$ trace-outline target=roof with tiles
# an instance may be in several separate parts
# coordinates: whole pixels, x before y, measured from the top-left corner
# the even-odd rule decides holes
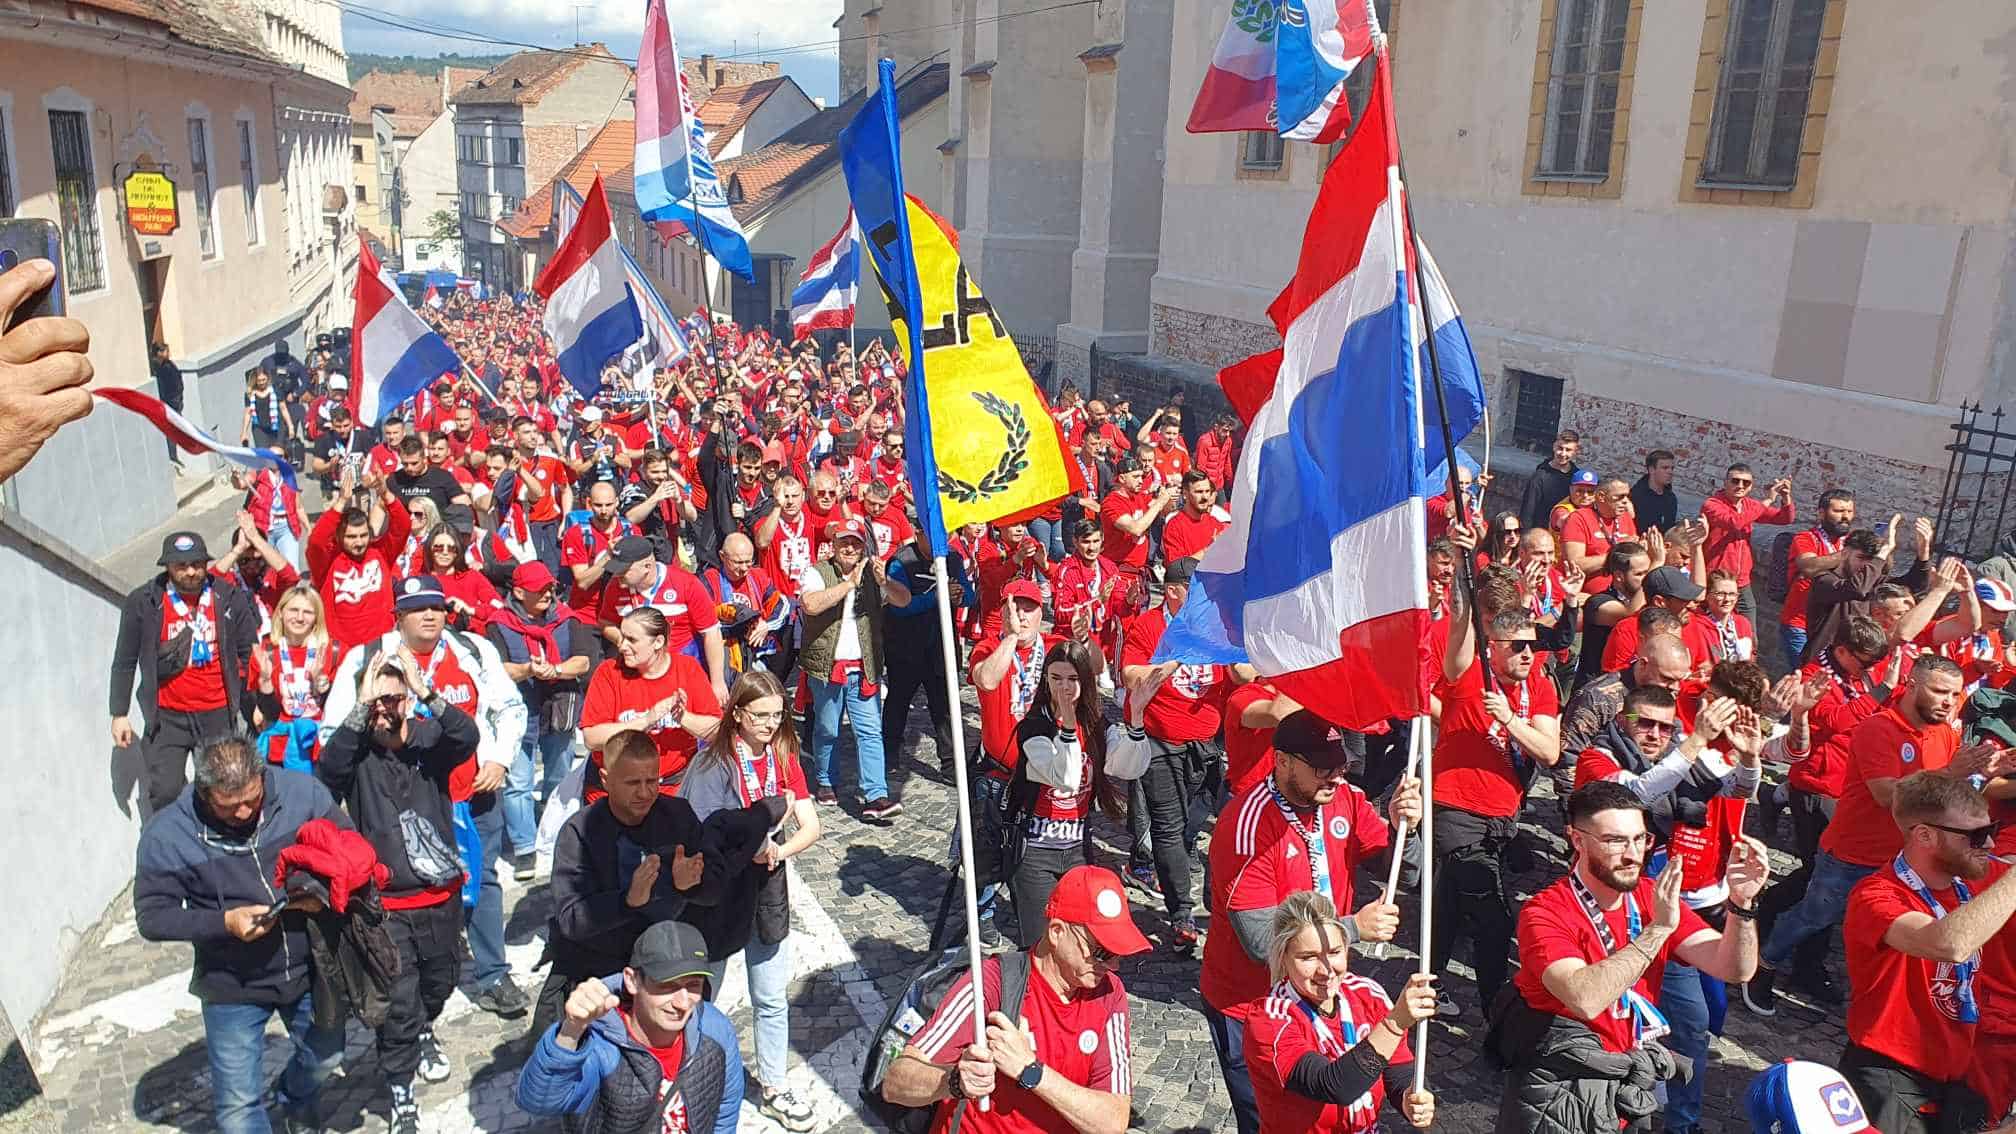
[[[697,121],[709,134],[710,156],[717,156],[728,141],[744,128],[766,99],[792,81],[783,76],[745,85],[719,88],[695,110]]]
[[[781,75],[781,64],[774,62],[740,62],[719,60],[711,55],[704,55],[698,58],[687,58],[682,61],[681,71],[687,86],[689,96],[697,106],[710,98],[717,89],[754,84]]]
[[[562,51],[525,51],[511,57],[456,92],[451,101],[459,105],[535,105],[548,92],[594,58],[617,60],[604,44],[597,42],[578,49]]]
[[[353,123],[368,125],[373,108],[385,108],[398,136],[415,136],[437,117],[442,109],[440,98],[441,85],[438,79],[410,71],[388,72],[375,69],[354,81],[350,112]]]
[[[281,64],[281,60],[264,46],[257,32],[257,26],[242,10],[224,3],[201,4],[188,0],[74,0],[64,5],[27,4],[30,11],[40,16],[39,8],[61,9],[62,16],[77,23],[116,26],[130,19],[162,26],[170,39],[198,48],[228,53],[267,63]]]
[[[634,194],[633,168],[635,137],[634,122],[630,120],[610,120],[591,141],[509,217],[499,223],[499,227],[520,240],[536,240],[544,236],[550,224],[556,183],[563,180],[584,196],[588,193],[598,172],[604,178],[605,192],[620,195]]]

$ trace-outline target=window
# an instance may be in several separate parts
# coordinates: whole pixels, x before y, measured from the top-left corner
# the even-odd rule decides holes
[[[73,293],[106,287],[96,201],[96,192],[87,115],[82,111],[50,110],[49,115],[59,219],[63,236],[66,284]]]
[[[1270,131],[1249,131],[1242,134],[1239,168],[1245,171],[1277,171],[1282,168],[1285,158],[1285,142],[1278,134]]]
[[[364,149],[362,145],[353,144],[351,147],[351,159],[354,164],[361,164],[365,161]]]
[[[501,199],[502,207],[500,215],[508,217],[515,214],[521,203],[518,198],[508,195],[503,195]]]
[[[201,118],[188,119],[189,144],[191,160],[192,193],[195,203],[195,214],[201,255],[206,259],[216,256],[216,245],[213,206],[212,180],[208,152],[207,123]]]
[[[502,164],[515,167],[522,164],[522,139],[515,137],[507,137],[502,140],[505,150],[505,159]]]
[[[1548,79],[1545,124],[1537,175],[1548,177],[1604,179],[1610,172],[1612,142],[1615,132],[1630,0],[1559,0]]]
[[[1564,383],[1561,379],[1508,367],[1507,378],[1513,389],[1514,408],[1513,443],[1518,448],[1541,453],[1550,453],[1553,440],[1560,430],[1560,414]]]
[[[240,170],[241,190],[246,217],[247,243],[252,246],[258,245],[262,239],[258,202],[258,184],[253,137],[253,125],[251,121],[242,119],[237,122],[240,148]]]
[[[1703,182],[1790,189],[1797,180],[1802,139],[1828,0],[1730,0],[1721,70],[1710,127],[1709,145],[1700,171]]]
[[[490,198],[485,194],[464,192],[462,196],[462,211],[465,216],[482,219],[487,219],[490,215]]]
[[[363,184],[358,184],[353,186],[353,200],[357,203],[365,203],[367,195],[366,188]]]
[[[0,104],[0,219],[13,216],[17,202],[12,177],[9,125],[7,108]]]
[[[461,160],[469,163],[486,164],[486,139],[483,135],[468,134],[459,136]]]

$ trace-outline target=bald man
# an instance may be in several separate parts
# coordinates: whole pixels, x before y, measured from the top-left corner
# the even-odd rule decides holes
[[[619,539],[639,533],[636,526],[620,513],[618,493],[614,485],[599,480],[588,488],[587,499],[590,523],[570,526],[561,540],[561,559],[563,567],[570,572],[572,585],[568,605],[576,610],[593,612],[599,608],[608,576],[607,565],[610,550]]]
[[[753,541],[741,532],[730,532],[723,540],[719,551],[720,565],[705,567],[700,578],[717,605],[734,608],[734,616],[721,619],[725,661],[732,674],[738,675],[761,663],[782,681],[795,655],[790,625],[794,608],[769,572],[756,564],[757,550]]]

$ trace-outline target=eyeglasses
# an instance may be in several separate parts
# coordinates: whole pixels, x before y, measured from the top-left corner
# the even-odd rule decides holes
[[[1645,718],[1634,715],[1631,720],[1634,727],[1654,731],[1663,734],[1670,734],[1678,727],[1676,721],[1664,721]]]
[[[438,553],[441,552],[458,553],[460,549],[456,544],[448,542],[442,542],[431,545],[430,550]]]
[[[1576,827],[1585,837],[1594,841],[1604,850],[1611,853],[1618,853],[1637,848],[1648,848],[1653,845],[1654,837],[1649,831],[1632,836],[1614,835],[1601,835],[1580,827]]]
[[[1991,822],[1982,826],[1971,828],[1961,828],[1935,823],[1922,824],[1936,830],[1964,837],[1973,849],[1988,849],[1993,846],[2002,827],[2001,823]]]
[[[1492,639],[1493,644],[1503,647],[1509,652],[1516,655],[1533,652],[1537,647],[1534,639]]]
[[[744,709],[739,711],[749,720],[761,723],[777,723],[782,721],[785,715],[782,710],[765,712],[760,712]]]
[[[1089,930],[1082,926],[1075,927],[1080,938],[1081,946],[1090,960],[1100,964],[1111,964],[1117,956],[1099,943]]]

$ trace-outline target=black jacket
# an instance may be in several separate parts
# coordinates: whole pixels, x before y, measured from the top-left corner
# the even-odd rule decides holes
[[[237,836],[220,828],[194,799],[195,788],[186,786],[175,801],[148,821],[138,843],[134,899],[139,934],[149,941],[189,941],[196,947],[190,992],[206,1003],[291,1004],[309,989],[310,949],[300,912],[286,912],[272,931],[248,943],[239,940],[224,928],[224,911],[248,905],[269,906],[283,896],[272,881],[277,855],[295,842],[301,825],[322,817],[346,828],[351,824],[323,784],[305,774],[270,766],[265,772],[265,797],[259,820],[250,837]]]
[[[110,674],[109,704],[112,717],[126,716],[132,709],[136,671],[138,676],[138,704],[144,720],[151,724],[157,712],[156,699],[163,674],[163,651],[169,647],[160,641],[168,583],[165,571],[129,594],[123,604]],[[259,615],[251,595],[232,581],[211,577],[218,627],[218,654],[229,706],[235,715],[249,719],[249,706],[243,681],[244,666],[259,635]],[[187,661],[190,647],[185,640],[169,659],[167,676],[172,677]]]
[[[395,899],[458,882],[463,870],[455,836],[449,778],[456,768],[474,756],[480,737],[476,721],[437,693],[426,706],[434,716],[409,720],[407,744],[396,750],[381,746],[369,731],[369,701],[360,702],[322,745],[316,773],[345,806],[392,876],[381,893]]]
[[[1552,466],[1551,459],[1538,465],[1528,479],[1519,509],[1523,527],[1531,528],[1548,528],[1553,506],[1567,498],[1574,470],[1564,472]]]

